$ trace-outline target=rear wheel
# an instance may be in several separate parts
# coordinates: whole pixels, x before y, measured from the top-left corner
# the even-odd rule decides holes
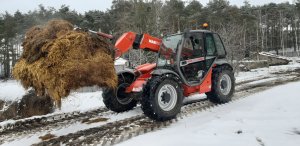
[[[131,78],[126,76],[119,76],[118,79],[118,87],[115,89],[104,89],[103,94],[102,92],[103,100],[103,101],[107,108],[113,111],[118,112],[122,112],[130,110],[133,108],[137,105],[137,102],[130,93],[126,93],[125,91],[127,87],[129,87],[132,82],[133,82]]]
[[[143,90],[143,94],[141,102],[143,113],[144,111],[145,115],[155,120],[162,121],[168,120],[176,117],[176,115],[180,112],[182,104],[183,97],[183,93],[181,88],[178,82],[171,77],[173,76],[165,77],[157,76],[153,76],[147,83]]]
[[[208,99],[213,102],[216,103],[225,103],[230,101],[234,92],[235,85],[235,81],[234,74],[231,68],[227,66],[221,66],[214,69],[213,68],[212,83],[212,88],[211,92],[207,93],[206,94]]]

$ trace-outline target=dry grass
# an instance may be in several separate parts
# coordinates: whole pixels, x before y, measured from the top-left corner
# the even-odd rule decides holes
[[[108,118],[104,118],[100,117],[99,118],[91,119],[85,119],[81,122],[84,123],[89,124],[101,122],[104,122],[108,120]]]
[[[43,141],[49,140],[56,137],[55,135],[49,133],[43,136],[38,137]]]
[[[117,84],[117,78],[114,67],[113,53],[111,50],[111,44],[105,39],[95,35],[90,34],[86,32],[72,30],[73,26],[68,22],[61,20],[52,20],[45,26],[36,26],[30,29],[26,34],[26,38],[23,44],[24,51],[20,59],[15,66],[13,70],[13,75],[16,79],[21,81],[22,85],[26,88],[33,87],[36,91],[38,95],[43,95],[47,94],[55,100],[58,107],[61,107],[61,98],[68,96],[71,90],[74,90],[84,86],[90,86],[97,85],[101,87],[107,87],[114,88]]]

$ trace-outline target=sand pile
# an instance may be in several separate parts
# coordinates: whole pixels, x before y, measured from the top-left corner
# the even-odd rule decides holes
[[[26,88],[33,87],[38,95],[48,95],[56,101],[57,106],[61,107],[61,98],[68,96],[71,90],[74,90],[84,86],[90,86],[97,85],[101,87],[115,88],[117,84],[117,78],[114,67],[114,52],[111,45],[108,40],[97,35],[82,31],[74,31],[72,25],[66,21],[62,20],[53,20],[48,22],[45,26],[36,26],[32,28],[26,33],[26,37],[22,45],[24,49],[24,51],[20,59],[15,66],[13,70],[13,75],[16,79],[21,81],[22,85]]]

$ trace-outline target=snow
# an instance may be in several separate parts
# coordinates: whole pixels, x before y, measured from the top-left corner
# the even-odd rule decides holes
[[[104,104],[102,100],[102,91],[97,91],[95,92],[91,92],[81,93],[75,92],[71,93],[68,97],[62,99],[62,105],[60,110],[58,109],[57,109],[52,113],[46,115],[38,116],[34,116],[22,119],[14,120],[8,120],[1,122],[0,121],[0,126],[4,126],[8,124],[12,124],[18,121],[23,121],[25,120],[38,118],[43,117],[47,117],[55,115],[64,113],[79,112],[85,112],[91,110],[97,109],[101,107],[104,107]]]
[[[184,98],[183,100],[183,104],[188,104],[194,102],[200,101],[201,100],[206,99],[206,94],[199,94],[195,93],[197,94],[193,94],[189,96]]]
[[[270,68],[261,68],[257,69],[252,69],[251,71],[247,72],[240,72],[237,74],[235,74],[236,82],[236,83],[244,81],[251,80],[259,78],[267,77],[270,76],[269,69]]]
[[[76,111],[86,111],[98,108],[104,106],[101,95],[102,95],[102,91],[97,90],[94,92],[73,92],[67,97],[62,99],[62,106],[61,110],[57,110],[54,114],[59,113],[64,113]],[[273,73],[289,71],[292,71],[296,69],[300,69],[300,63],[290,63],[289,65],[275,66],[271,66],[268,68],[264,68],[254,69],[248,72],[241,72],[235,75],[236,77],[236,83],[249,80],[260,80],[265,77],[277,77]],[[9,101],[16,101],[20,100],[22,96],[27,92],[18,81],[10,80],[5,82],[0,82],[0,100]],[[197,100],[198,96],[204,98],[206,97],[202,95],[196,94],[185,99],[185,103]],[[121,64],[126,62],[126,60],[120,57],[116,62],[116,64]]]
[[[170,145],[174,146],[191,145],[218,146],[222,145],[231,146],[255,146],[253,145],[280,146],[286,145],[291,146],[298,146],[300,142],[300,136],[296,131],[300,132],[300,111],[300,100],[299,96],[300,82],[296,82],[276,87],[271,89],[248,97],[243,99],[201,112],[185,118],[165,129],[139,136],[119,144],[119,146],[130,146],[134,145],[153,146],[151,145],[162,146]]]
[[[287,65],[275,66],[270,66],[269,69],[270,73],[276,73],[280,72],[295,71],[293,70],[298,69],[299,71],[300,67],[300,63],[291,63]]]
[[[261,79],[265,77],[276,77],[276,73],[288,72],[292,72],[300,69],[300,63],[291,63],[287,65],[273,66],[271,66],[267,68],[266,67],[264,68],[252,69],[251,71],[245,72],[240,72],[237,74],[235,74],[236,82],[237,83],[250,80]]]
[[[17,139],[13,141],[2,144],[2,146],[8,146],[27,145],[31,145],[42,141],[39,137],[50,133],[56,136],[57,137],[64,135],[66,135],[70,133],[74,133],[81,130],[84,130],[96,127],[112,122],[125,119],[125,118],[141,115],[142,112],[140,108],[136,108],[136,109],[126,112],[119,114],[113,114],[106,117],[104,117],[109,119],[107,121],[99,122],[88,124],[80,122],[81,121],[72,124],[61,127],[50,129],[44,131],[36,132],[37,133],[27,135],[27,136],[20,139]]]
[[[258,54],[266,56],[273,57],[280,59],[282,59],[291,61],[293,60],[289,57],[282,56],[267,52],[261,52]]]
[[[22,97],[26,92],[26,90],[22,87],[20,83],[14,80],[8,80],[10,81],[1,82],[0,80],[0,100],[9,101],[16,101],[21,99]]]
[[[259,62],[257,63],[262,62],[264,61],[265,62],[268,60],[243,60],[240,62],[247,63],[256,63]]]
[[[57,113],[64,113],[76,111],[81,111],[83,112],[89,110],[96,109],[100,107],[104,106],[104,104],[102,101],[102,91],[98,91],[94,92],[78,93],[76,92],[72,93],[67,97],[62,99],[62,105],[61,110],[54,111]]]
[[[116,59],[114,65],[125,65],[127,63],[125,62],[129,62],[128,61],[122,58],[118,58],[117,61]]]
[[[285,145],[294,146],[300,143],[299,134],[298,135],[293,131],[300,131],[300,113],[296,111],[300,111],[300,101],[299,96],[300,82],[297,82],[273,88],[273,89],[212,109],[185,118],[165,129],[152,133],[136,137],[119,145],[123,145],[175,145],[221,145],[238,146],[242,145],[249,146],[255,145],[260,146],[259,141],[262,141],[266,146],[270,145],[275,146]],[[58,136],[94,127],[100,126],[109,122],[115,121],[142,114],[140,107],[138,107],[133,110],[120,114],[112,114],[108,116],[109,120],[104,122],[88,124],[78,122],[69,124],[64,127],[57,127],[45,131],[41,131],[27,136],[20,139],[16,139],[10,143],[4,143],[7,145],[29,145],[40,141],[39,136],[49,133]],[[42,116],[45,117],[62,113],[66,113],[76,111],[83,112],[99,108],[104,106],[101,95],[102,95],[102,90],[97,90],[93,92],[73,92],[67,97],[62,99],[62,106],[61,110],[57,110],[53,113]],[[300,68],[300,63],[291,63],[288,65],[276,66],[272,66],[268,68],[261,68],[252,70],[249,72],[241,72],[236,75],[236,82],[239,83],[245,81],[256,81],[247,84],[256,84],[271,81],[279,77],[275,73],[290,71],[291,72]],[[5,82],[0,82],[0,100],[11,101],[19,100],[27,91],[17,81],[10,80]],[[200,100],[206,97],[204,94],[195,94],[184,99],[184,103],[192,102],[196,100]],[[8,120],[0,123],[0,125],[5,125],[9,123],[13,123],[18,120]],[[41,116],[36,116],[19,120],[24,120]],[[241,130],[240,134],[236,133]]]
[[[60,113],[78,111],[85,111],[95,109],[105,105],[102,103],[102,91],[97,91],[95,92],[87,92],[83,93],[75,92],[71,93],[68,97],[62,99],[62,105],[61,110],[57,110],[56,113]],[[17,101],[21,99],[24,94],[26,94],[26,90],[23,88],[19,82],[12,80],[11,80],[4,82],[0,82],[0,100],[7,101]]]

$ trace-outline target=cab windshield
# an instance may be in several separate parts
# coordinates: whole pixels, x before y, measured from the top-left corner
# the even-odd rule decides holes
[[[176,52],[180,43],[182,39],[182,34],[177,34],[175,35],[167,36],[163,38],[161,47],[159,53],[157,64],[158,67],[165,66],[173,66],[174,63],[176,59]]]

